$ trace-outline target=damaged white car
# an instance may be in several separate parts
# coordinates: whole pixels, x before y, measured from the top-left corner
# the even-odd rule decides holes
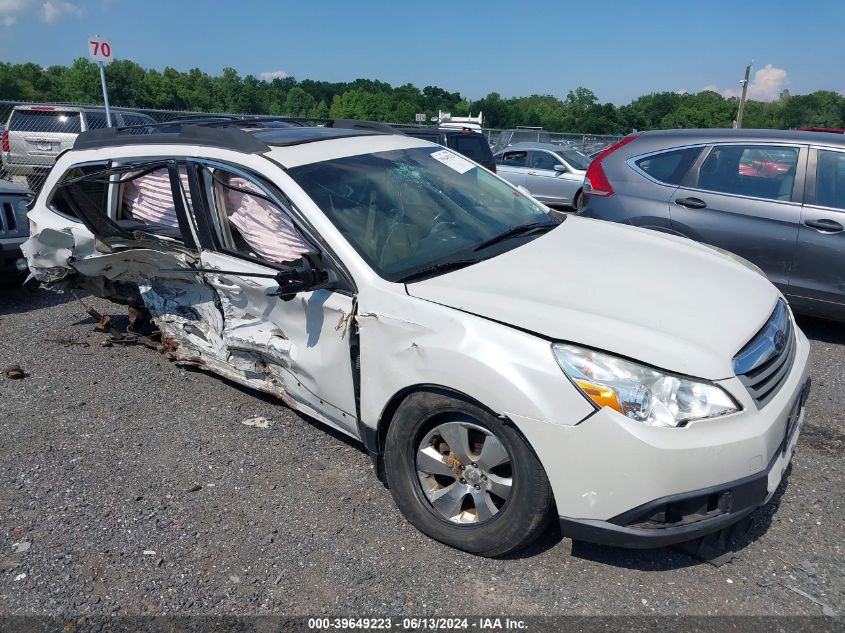
[[[23,248],[34,277],[51,286],[84,289],[148,314],[171,357],[265,392],[364,443],[405,517],[425,534],[457,548],[492,557],[530,544],[553,516],[572,538],[632,547],[662,546],[718,532],[746,517],[773,494],[792,456],[808,390],[808,343],[776,288],[743,261],[685,240],[630,227],[573,217],[553,222],[545,207],[460,154],[412,137],[334,126],[245,129],[219,124],[174,126],[149,134],[109,129],[80,134],[73,149],[60,156],[31,212],[31,237]]]

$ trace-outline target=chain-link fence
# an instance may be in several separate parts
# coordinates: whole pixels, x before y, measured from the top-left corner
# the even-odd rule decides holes
[[[77,135],[83,130],[107,127],[106,114],[103,106],[80,104],[49,104],[14,101],[0,101],[0,123],[3,127],[1,179],[11,180],[29,187],[35,194],[39,191],[58,155],[72,146]],[[252,116],[244,113],[217,113],[153,109],[111,108],[112,126],[140,126],[183,119],[234,116]],[[547,141],[576,149],[586,154],[591,154],[617,141],[619,136],[563,133],[540,131],[535,140]],[[521,140],[500,129],[485,128],[481,131],[493,147]],[[525,128],[518,132],[533,132],[537,130]]]

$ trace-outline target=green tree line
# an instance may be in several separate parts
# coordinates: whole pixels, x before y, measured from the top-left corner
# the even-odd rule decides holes
[[[235,69],[226,68],[221,75],[213,76],[194,68],[184,73],[168,67],[163,70],[145,69],[130,60],[118,60],[105,67],[112,105],[124,107],[316,117],[350,118],[404,123],[413,122],[415,113],[425,113],[429,119],[443,109],[459,117],[483,111],[485,127],[541,126],[549,131],[600,134],[623,133],[636,130],[682,127],[730,127],[737,114],[738,101],[708,90],[693,94],[663,92],[644,95],[623,106],[600,102],[591,90],[581,87],[569,91],[564,99],[546,95],[504,98],[495,91],[478,100],[470,100],[436,86],[417,87],[409,83],[396,87],[378,80],[360,79],[350,82],[330,82],[284,77],[266,81],[252,75],[240,76]],[[102,103],[97,65],[81,57],[70,66],[0,63],[0,99],[48,102]],[[773,102],[747,101],[744,117],[744,127],[785,128],[808,126],[845,127],[845,97],[832,91],[818,91],[804,95],[790,95],[786,90]]]

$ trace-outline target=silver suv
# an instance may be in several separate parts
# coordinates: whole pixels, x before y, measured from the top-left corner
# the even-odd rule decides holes
[[[42,105],[20,105],[13,108],[2,136],[2,166],[9,177],[24,177],[29,187],[36,190],[61,152],[71,148],[78,134],[82,131],[107,127],[105,109],[46,104]],[[154,124],[155,120],[145,114],[112,108],[113,125],[118,126],[130,126]]]
[[[845,321],[845,289],[842,272],[845,267],[845,136],[794,130],[669,130],[631,135],[596,157],[587,171],[580,215],[675,233],[734,253],[758,266],[789,300],[795,311]]]

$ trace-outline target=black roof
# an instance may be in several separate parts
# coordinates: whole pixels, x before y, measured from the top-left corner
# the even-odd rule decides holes
[[[168,144],[197,144],[236,150],[247,153],[264,153],[274,146],[287,146],[332,139],[388,133],[402,134],[383,123],[342,119],[318,120],[323,126],[306,125],[309,120],[278,117],[233,118],[212,116],[206,119],[175,121],[139,126],[106,128],[86,131],[77,136],[73,148],[77,150],[133,145]],[[278,127],[287,123],[291,125]]]
[[[379,133],[369,130],[347,129],[338,129],[327,127],[292,127],[288,128],[264,129],[251,132],[252,136],[270,146],[288,146],[311,142],[349,137],[373,135]]]

